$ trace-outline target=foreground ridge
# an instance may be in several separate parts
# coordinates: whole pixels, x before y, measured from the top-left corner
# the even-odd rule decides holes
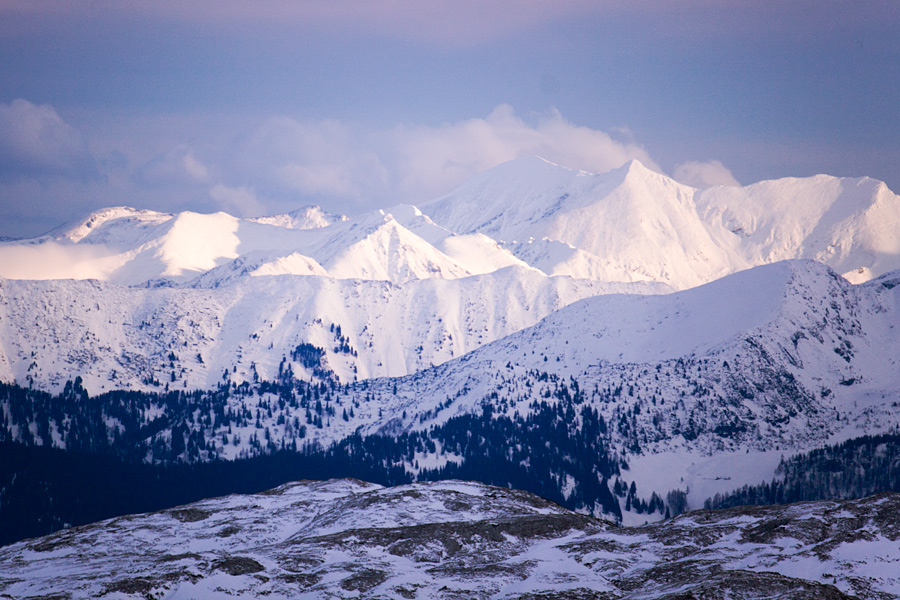
[[[0,549],[0,597],[107,598],[195,598],[199,597],[272,598],[657,598],[897,598],[900,592],[900,494],[886,493],[862,500],[699,511],[640,528],[620,528],[606,521],[573,513],[530,493],[458,481],[420,483],[388,488],[352,479],[295,482],[257,495],[217,498],[161,512],[123,517],[67,530]]]

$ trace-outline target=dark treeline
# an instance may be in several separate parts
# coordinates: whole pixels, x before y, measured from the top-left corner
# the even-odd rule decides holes
[[[542,402],[535,402],[529,415],[513,418],[494,414],[490,404],[483,407],[482,411],[453,417],[443,424],[423,431],[404,432],[396,436],[350,436],[327,452],[332,457],[347,456],[371,472],[401,464],[411,465],[410,480],[463,479],[529,491],[571,509],[621,516],[619,504],[610,491],[609,480],[619,473],[624,461],[608,450],[606,426],[593,408]],[[418,464],[417,455],[449,459],[442,465],[431,468]],[[566,489],[566,481],[571,482],[570,489]],[[438,444],[442,454],[436,454]]]
[[[900,434],[885,434],[874,436],[864,436],[782,460],[777,470],[777,476],[770,482],[752,486],[747,485],[731,493],[723,495],[719,494],[705,502],[705,508],[714,509],[745,505],[785,504],[794,502],[860,498],[884,491],[900,491]]]
[[[621,516],[618,500],[610,492],[610,482],[625,464],[622,456],[609,449],[607,424],[595,409],[583,402],[583,394],[561,383],[555,395],[533,402],[526,416],[496,413],[490,401],[478,412],[460,415],[430,429],[402,431],[394,435],[352,435],[329,447],[296,442],[304,436],[300,425],[289,444],[260,446],[258,455],[231,461],[217,459],[209,434],[232,425],[252,425],[264,411],[271,420],[283,412],[303,415],[308,427],[326,427],[330,413],[335,419],[338,385],[259,382],[250,389],[223,386],[215,391],[165,393],[113,392],[90,398],[77,379],[58,396],[0,383],[0,406],[6,405],[8,417],[0,418],[0,544],[44,534],[55,530],[128,513],[152,511],[223,494],[258,492],[292,480],[353,477],[386,485],[455,478],[527,490],[574,509]],[[247,394],[269,394],[267,401],[253,410],[240,408]],[[54,436],[64,438],[67,450],[52,449]],[[156,459],[147,463],[148,452]]]
[[[38,390],[0,382],[0,440],[47,447],[63,447],[68,450],[114,456],[125,461],[184,462],[208,461],[218,459],[215,432],[238,428],[256,427],[264,436],[260,418],[272,420],[274,414],[281,415],[280,423],[284,424],[288,414],[294,415],[290,438],[279,440],[280,448],[301,446],[308,426],[321,428],[335,413],[337,383],[333,381],[312,383],[296,380],[287,369],[278,381],[259,381],[252,383],[230,384],[225,373],[221,385],[211,390],[151,392],[116,390],[92,396],[83,388],[81,378],[67,382],[61,394],[52,394]]]
[[[131,513],[156,511],[207,498],[236,493],[256,493],[295,480],[353,477],[385,485],[396,485],[410,481],[403,468],[372,468],[372,463],[360,462],[341,452],[296,452],[278,451],[273,454],[235,461],[217,461],[190,464],[156,465],[128,463],[110,456],[0,442],[0,545],[47,534],[65,527],[84,524]]]

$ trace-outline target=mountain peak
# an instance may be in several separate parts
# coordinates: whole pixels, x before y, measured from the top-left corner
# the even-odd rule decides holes
[[[279,226],[284,228],[301,230],[306,229],[316,229],[329,226],[335,223],[348,220],[348,216],[329,213],[317,205],[308,205],[287,213],[253,218],[248,220],[263,224]]]
[[[159,222],[171,219],[174,215],[145,209],[138,209],[126,206],[117,206],[95,210],[79,218],[64,224],[48,232],[45,236],[59,240],[65,239],[74,243],[78,243],[105,224],[117,220],[128,219],[140,221]]]

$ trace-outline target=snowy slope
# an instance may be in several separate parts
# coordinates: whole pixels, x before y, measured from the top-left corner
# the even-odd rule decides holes
[[[328,366],[344,381],[373,377],[403,375],[453,358],[529,325],[569,303],[587,296],[635,288],[567,278],[549,278],[534,269],[512,266],[483,275],[447,280],[436,278],[410,281],[401,286],[389,282],[315,276],[266,276],[264,269],[272,269],[293,260],[315,274],[317,266],[291,256],[279,261],[247,265],[260,276],[236,278],[217,287],[222,278],[207,282],[209,287],[185,288],[171,287],[127,288],[95,281],[28,281],[0,280],[0,379],[57,391],[68,380],[82,375],[92,393],[107,389],[162,389],[146,381],[199,389],[217,386],[224,370],[238,369],[233,380],[252,379],[251,364],[261,378],[273,378],[282,358],[304,342],[326,349]],[[297,365],[296,372],[309,379],[311,374]],[[344,343],[331,327],[341,326]]]
[[[747,266],[733,248],[732,234],[723,228],[710,227],[699,218],[692,201],[694,190],[646,168],[636,160],[606,174],[596,175],[570,170],[535,157],[509,162],[470,180],[446,196],[423,205],[423,210],[438,223],[460,233],[480,232],[505,242],[526,242],[530,239],[559,241],[600,259],[603,269],[599,273],[597,267],[584,273],[615,281],[661,281],[679,288],[691,287]],[[544,262],[531,263],[545,265],[553,260],[546,254]]]
[[[855,287],[816,261],[791,261],[752,269],[685,292],[659,296],[605,296],[585,299],[555,312],[536,325],[440,366],[400,380],[395,395],[392,381],[370,386],[368,391],[391,416],[405,410],[406,419],[367,422],[367,430],[393,434],[410,428],[424,431],[460,414],[477,413],[488,403],[494,412],[512,417],[533,413],[532,402],[556,402],[561,386],[584,391],[584,405],[593,407],[610,425],[609,446],[622,451],[631,465],[629,476],[646,495],[690,488],[689,500],[695,507],[714,494],[772,478],[781,454],[802,451],[860,435],[890,431],[900,424],[895,404],[900,386],[900,273]]]
[[[659,598],[806,599],[895,598],[900,596],[900,541],[897,517],[900,501],[895,493],[858,501],[807,503],[784,507],[759,507],[690,513],[659,524],[631,529],[572,513],[540,498],[523,492],[457,481],[386,488],[354,480],[291,483],[261,494],[218,498],[156,513],[129,516],[67,530],[0,548],[0,592],[10,597],[125,598],[452,598],[611,598],[622,599]]]
[[[693,289],[666,295],[607,295],[583,299],[549,315],[534,326],[497,341],[457,361],[445,365],[442,369],[481,372],[487,378],[507,362],[523,369],[538,369],[567,377],[581,375],[595,368],[617,365],[651,365],[681,359],[718,358],[746,350],[749,338],[774,359],[794,369],[797,377],[807,385],[837,385],[841,380],[854,378],[875,389],[900,387],[900,311],[895,273],[866,284],[853,286],[819,263],[807,260],[782,262],[750,269]]]
[[[900,255],[900,199],[882,182],[868,178],[853,179],[818,176],[804,179],[790,178],[763,182],[743,188],[714,187],[697,193],[696,200],[698,208],[705,221],[723,226],[741,237],[741,252],[753,265],[792,258],[810,258],[824,263],[854,282],[861,282],[899,267]]]

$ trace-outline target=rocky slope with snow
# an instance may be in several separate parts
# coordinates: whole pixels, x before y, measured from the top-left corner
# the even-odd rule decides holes
[[[566,427],[572,435],[590,422],[583,412],[589,408],[604,424],[599,433],[607,456],[621,456],[631,469],[620,474],[647,496],[679,489],[687,491],[688,504],[698,508],[705,498],[772,477],[780,457],[860,435],[887,432],[900,426],[896,402],[900,389],[900,282],[896,273],[856,287],[815,261],[792,261],[752,269],[691,290],[663,296],[606,296],[582,300],[557,312],[533,326],[441,366],[392,382],[373,382],[366,391],[387,414],[405,416],[386,423],[372,418],[365,430],[393,435],[400,431],[433,431],[463,414],[481,414],[487,405],[493,420],[504,418],[517,423],[552,406],[558,415],[570,413]],[[555,473],[564,497],[577,498],[580,477],[575,471]],[[441,451],[415,456],[422,464],[459,459],[444,445]],[[611,478],[615,471],[600,471],[595,476]]]
[[[152,514],[127,516],[0,548],[0,592],[4,597],[81,598],[329,598],[409,598],[626,599],[662,598],[803,599],[900,598],[900,497],[893,493],[858,501],[809,503],[783,507],[735,509],[689,513],[659,524],[629,529],[573,513],[528,493],[457,481],[386,488],[354,480],[292,483],[258,495],[217,498]]]

